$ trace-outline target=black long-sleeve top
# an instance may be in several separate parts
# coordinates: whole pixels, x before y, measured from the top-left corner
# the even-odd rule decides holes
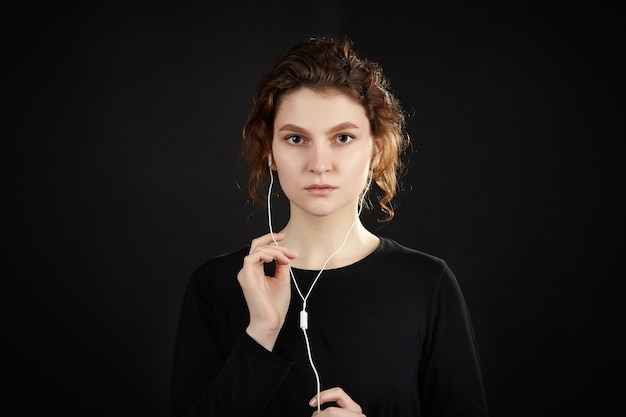
[[[381,244],[371,255],[349,266],[324,271],[307,298],[308,334],[313,361],[319,375],[322,389],[339,386],[359,404],[367,417],[488,416],[477,346],[469,313],[459,284],[446,263],[437,257],[405,247],[390,239],[381,238]],[[191,276],[184,296],[175,343],[171,391],[171,416],[235,417],[240,416],[309,417],[315,409],[307,404],[316,394],[316,379],[309,361],[303,332],[299,326],[299,313],[302,308],[302,301],[293,283],[291,302],[287,316],[273,351],[266,350],[245,333],[249,320],[247,305],[236,277],[250,249],[246,248],[217,257],[201,265]],[[293,268],[299,288],[305,296],[318,272]]]

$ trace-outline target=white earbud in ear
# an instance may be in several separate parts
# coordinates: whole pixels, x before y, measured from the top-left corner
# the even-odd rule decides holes
[[[272,168],[271,167],[273,162],[272,155],[270,152],[268,155],[268,167]]]
[[[375,155],[372,161],[372,168],[376,167],[379,162],[380,158],[380,152],[377,150]]]

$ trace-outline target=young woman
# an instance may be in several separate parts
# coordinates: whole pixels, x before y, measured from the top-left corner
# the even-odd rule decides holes
[[[409,143],[403,111],[378,63],[357,56],[349,39],[311,38],[294,46],[261,81],[250,116],[243,129],[243,149],[250,166],[249,193],[256,202],[268,205],[268,234],[255,238],[248,247],[207,261],[191,276],[182,307],[174,355],[171,404],[173,416],[412,416],[487,416],[487,410],[477,348],[470,318],[459,284],[443,260],[368,231],[359,218],[368,196],[375,193],[386,222],[395,215],[390,203],[396,191],[403,155]],[[271,199],[267,198],[276,179],[289,201],[289,220],[279,232],[272,229]]]

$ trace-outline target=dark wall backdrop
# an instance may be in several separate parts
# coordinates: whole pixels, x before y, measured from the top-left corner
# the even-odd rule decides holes
[[[267,230],[265,212],[247,203],[245,178],[237,161],[238,138],[257,83],[272,63],[295,42],[316,34],[350,35],[363,55],[380,60],[411,117],[408,125],[415,145],[394,222],[380,229],[371,215],[367,224],[403,243],[445,258],[458,276],[474,320],[492,416],[600,415],[618,405],[624,389],[624,321],[621,237],[623,230],[623,69],[620,65],[623,14],[612,6],[582,1],[558,2],[387,2],[371,5],[353,1],[266,4],[262,2],[142,3],[25,6],[3,13],[5,125],[3,137],[5,272],[5,370],[7,415],[167,416],[169,379],[175,329],[183,291],[189,274],[208,258],[240,247]]]

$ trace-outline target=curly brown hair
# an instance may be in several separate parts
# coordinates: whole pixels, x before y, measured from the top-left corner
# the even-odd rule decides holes
[[[379,220],[385,222],[393,219],[394,211],[391,202],[397,191],[400,176],[405,167],[401,157],[410,141],[406,128],[406,115],[399,101],[390,90],[390,84],[379,63],[360,57],[353,47],[353,43],[350,38],[337,39],[332,37],[323,36],[305,40],[292,47],[263,78],[258,86],[251,111],[242,131],[242,152],[249,165],[248,191],[253,201],[260,205],[266,204],[266,184],[269,179],[268,160],[272,144],[274,119],[282,96],[303,86],[317,91],[336,90],[351,96],[364,106],[370,124],[372,133],[380,152],[378,164],[373,168],[373,179],[383,193],[377,199],[385,218]]]

